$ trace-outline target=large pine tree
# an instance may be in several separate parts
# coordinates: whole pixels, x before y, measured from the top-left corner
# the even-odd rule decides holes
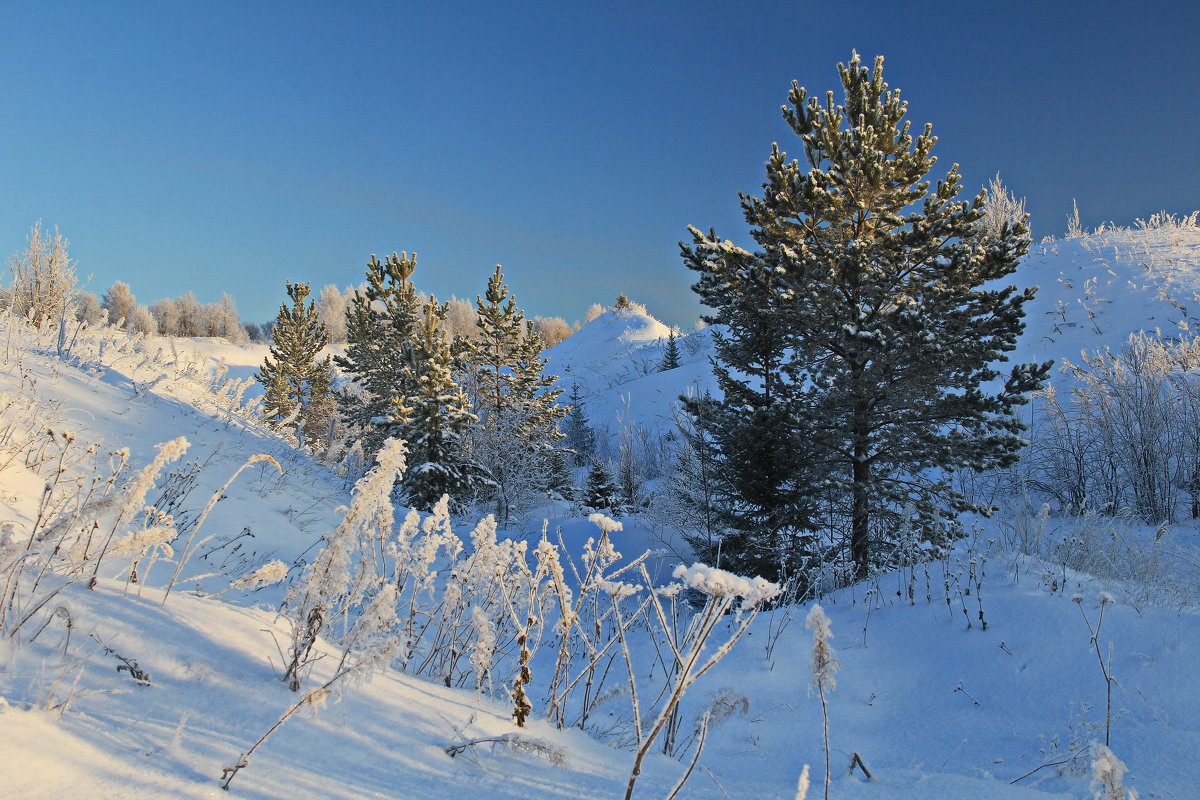
[[[884,558],[888,536],[903,525],[899,508],[913,508],[931,539],[946,535],[937,529],[938,509],[963,510],[974,506],[951,488],[948,475],[959,468],[980,470],[1013,463],[1023,442],[1014,409],[1045,380],[1050,365],[1017,364],[1003,380],[993,364],[1004,360],[1023,328],[1023,307],[1034,293],[998,283],[1014,271],[1029,242],[1025,222],[1007,226],[995,236],[976,236],[985,196],[956,202],[960,180],[956,164],[932,186],[927,177],[935,162],[931,125],[914,139],[900,95],[883,81],[881,57],[868,69],[855,53],[848,65],[838,65],[845,100],[835,104],[833,91],[819,100],[795,84],[782,114],[803,145],[804,166],[773,147],[762,197],[742,196],[743,212],[760,249],[752,253],[692,228],[693,242],[682,249],[686,263],[701,275],[695,289],[715,311],[710,320],[730,326],[719,345],[717,377],[725,394],[723,420],[713,431],[726,461],[761,450],[769,456],[757,482],[788,505],[795,498],[787,476],[799,476],[807,498],[833,497],[829,509],[847,508],[841,533],[857,577]],[[824,476],[818,484],[808,473],[816,463]],[[817,520],[799,515],[795,524],[813,527]],[[737,437],[756,433],[752,450]],[[803,446],[790,465],[787,447]]]
[[[358,437],[364,453],[372,457],[387,438],[405,438],[407,423],[413,412],[412,401],[418,390],[415,350],[420,322],[421,304],[411,278],[416,266],[416,254],[393,254],[381,262],[373,254],[367,266],[365,289],[356,294],[347,312],[347,345],[345,355],[336,357],[336,363],[350,379],[351,386],[339,394],[338,401],[343,418]]]
[[[272,343],[269,354],[255,377],[265,386],[264,406],[268,421],[273,425],[294,424],[299,438],[304,444],[312,445],[326,434],[334,412],[332,400],[330,357],[317,360],[317,355],[328,342],[327,333],[312,302],[304,303],[309,296],[310,284],[288,282],[286,286],[291,305],[281,304],[272,331]]]

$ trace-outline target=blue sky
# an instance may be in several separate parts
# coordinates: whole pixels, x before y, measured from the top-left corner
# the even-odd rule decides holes
[[[588,305],[625,293],[668,322],[690,327],[700,312],[676,248],[689,223],[746,242],[736,192],[758,192],[771,141],[798,155],[797,142],[778,114],[793,78],[817,93],[837,87],[836,65],[856,49],[867,59],[884,53],[886,79],[908,99],[914,127],[933,122],[941,168],[957,161],[972,192],[998,171],[1015,193],[1028,197],[1035,237],[1061,233],[1075,197],[1087,227],[1110,219],[1124,225],[1160,210],[1186,214],[1200,207],[1200,3],[1190,2],[839,2],[262,3],[5,3],[0,43],[0,251],[16,253],[35,219],[61,228],[93,292],[124,279],[143,303],[193,290],[203,303],[231,292],[245,319],[273,318],[287,280],[357,284],[371,252],[418,251],[417,285],[440,296],[475,297],[498,262],[527,313],[581,319]]]

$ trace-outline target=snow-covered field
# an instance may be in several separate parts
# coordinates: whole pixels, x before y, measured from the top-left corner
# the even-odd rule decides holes
[[[299,699],[281,680],[291,625],[276,613],[287,584],[229,586],[271,561],[281,561],[293,581],[339,522],[351,492],[346,480],[260,425],[248,379],[266,349],[200,340],[130,340],[112,331],[78,340],[67,354],[57,354],[55,332],[33,338],[9,322],[0,369],[0,552],[22,547],[46,509],[42,486],[108,474],[113,452],[129,449],[120,485],[152,461],[157,444],[183,437],[191,444],[183,458],[165,468],[144,502],[170,511],[186,534],[138,563],[138,582],[127,581],[133,551],[110,556],[95,585],[50,574],[22,597],[46,600],[0,647],[0,797],[220,797],[221,776]],[[1110,748],[1130,767],[1126,782],[1145,798],[1200,797],[1200,701],[1198,587],[1162,594],[1109,577],[1085,575],[1022,553],[1017,540],[1095,541],[1154,533],[1128,523],[1033,521],[1004,516],[975,522],[974,533],[947,561],[890,574],[820,599],[832,622],[840,668],[828,703],[835,799],[1092,798],[1090,744],[1106,738],[1106,667],[1113,678]],[[532,663],[530,725],[517,733],[505,684],[481,693],[390,670],[339,687],[320,707],[304,707],[265,741],[230,787],[232,794],[258,798],[622,797],[633,761],[628,680],[619,657],[585,731],[544,722],[552,633]],[[652,751],[633,796],[664,798],[689,765],[701,713],[710,711],[707,741],[681,798],[793,798],[805,764],[819,797],[824,767],[821,703],[809,686],[810,633],[801,607],[763,612],[727,656],[685,695],[675,758]],[[1174,336],[1200,306],[1200,229],[1162,226],[1036,245],[1017,278],[1041,287],[1018,358],[1076,358],[1081,347],[1119,346],[1131,331],[1157,328]],[[711,388],[709,331],[680,337],[682,367],[659,373],[666,327],[636,309],[607,312],[551,351],[550,369],[567,389],[578,381],[593,424],[614,434],[623,424],[667,431],[677,396]],[[537,542],[545,515],[576,560],[597,527],[559,503],[504,534]],[[663,679],[663,641],[631,628],[629,658],[650,702]],[[1193,576],[1200,554],[1194,522],[1167,531],[1173,547],[1157,575]],[[647,522],[628,518],[613,542],[627,557],[658,546]],[[333,645],[325,644],[305,687],[327,680],[337,667]],[[650,560],[665,584],[671,557]],[[857,753],[874,777],[846,768]],[[198,529],[193,525],[216,492],[220,498]],[[475,525],[474,518],[454,521],[461,537]],[[738,623],[732,615],[715,637]]]

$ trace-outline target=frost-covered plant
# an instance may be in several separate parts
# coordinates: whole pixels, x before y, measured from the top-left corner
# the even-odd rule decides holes
[[[797,788],[794,800],[806,800],[810,786],[809,777],[809,765],[805,764],[798,779]]]
[[[1112,717],[1112,687],[1120,685],[1112,673],[1112,643],[1109,641],[1108,656],[1106,660],[1103,654],[1099,642],[1106,607],[1114,602],[1113,596],[1107,592],[1103,591],[1097,595],[1098,614],[1094,628],[1083,606],[1081,595],[1075,595],[1072,599],[1077,605],[1089,631],[1091,644],[1097,658],[1098,664],[1106,685],[1105,730],[1105,738],[1104,743],[1106,747],[1111,744],[1110,740]]]
[[[1025,224],[1027,220],[1025,197],[1018,199],[1003,184],[998,173],[989,182],[986,188],[986,196],[983,215],[977,227],[985,237],[999,238],[1003,235],[1005,226],[1013,227],[1018,223]]]
[[[229,477],[225,483],[212,494],[208,502],[192,527],[180,551],[171,577],[165,589],[163,600],[164,605],[181,573],[193,552],[192,544],[197,533],[216,504],[224,497],[227,490],[237,477],[246,469],[256,463],[268,463],[274,466],[278,472],[282,473],[283,469],[275,459],[266,454],[257,454],[251,456]]]
[[[814,605],[806,617],[805,627],[813,632],[813,642],[810,657],[810,685],[816,688],[821,702],[823,721],[823,736],[825,763],[824,798],[828,800],[830,781],[831,781],[827,694],[836,688],[836,672],[840,665],[836,658],[836,653],[829,641],[833,638],[830,621],[820,605]]]
[[[94,556],[92,573],[89,588],[95,588],[100,567],[113,539],[120,527],[133,519],[136,514],[143,512],[147,493],[153,485],[156,478],[166,464],[178,460],[187,450],[190,445],[185,437],[180,437],[157,446],[158,454],[136,477],[126,492],[124,501],[98,553]],[[88,559],[90,555],[85,546],[84,559]]]
[[[403,442],[391,439],[379,452],[375,466],[355,485],[350,504],[337,528],[327,536],[323,547],[307,570],[303,579],[294,584],[285,601],[292,629],[291,638],[283,680],[294,692],[300,689],[300,672],[310,663],[318,637],[336,616],[345,616],[369,594],[376,595],[384,585],[375,554],[391,531],[394,517],[390,496],[392,488],[405,466],[405,448]]]
[[[362,680],[394,659],[398,649],[395,587],[384,584],[358,616],[347,634],[342,655],[331,677],[319,686],[306,692],[281,715],[279,719],[246,750],[241,753],[234,764],[222,770],[222,789],[228,790],[231,782],[238,772],[249,765],[251,756],[268,738],[293,716],[305,707],[317,708],[336,693],[339,684]]]
[[[1137,800],[1138,794],[1134,789],[1124,787],[1123,782],[1127,769],[1126,765],[1105,745],[1094,743],[1092,747],[1093,756],[1092,765],[1092,785],[1094,800]]]
[[[781,587],[760,577],[750,579],[701,564],[679,565],[673,572],[673,577],[686,587],[705,595],[704,607],[689,621],[685,634],[679,636],[655,592],[648,592],[650,605],[659,624],[667,636],[676,669],[669,681],[666,696],[655,719],[646,732],[638,731],[639,741],[624,798],[630,800],[645,757],[673,714],[687,689],[724,657],[752,623],[762,605],[779,595]],[[711,635],[722,618],[734,608],[736,603],[740,614],[740,619],[726,639],[703,661],[702,654]],[[652,582],[643,563],[639,569],[647,585]],[[631,675],[631,687],[636,697],[636,688]]]

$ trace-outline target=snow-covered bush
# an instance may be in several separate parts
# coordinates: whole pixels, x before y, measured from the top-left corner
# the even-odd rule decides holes
[[[1192,517],[1200,516],[1200,339],[1169,341],[1143,333],[1132,335],[1118,354],[1108,349],[1083,354],[1080,364],[1067,363],[1066,369],[1074,381],[1066,400],[1051,388],[1040,395],[1030,451],[1023,463],[1029,487],[1052,500],[1068,513],[1081,513],[1086,507],[1114,514],[1127,508],[1147,523],[1174,522],[1186,493]]]

